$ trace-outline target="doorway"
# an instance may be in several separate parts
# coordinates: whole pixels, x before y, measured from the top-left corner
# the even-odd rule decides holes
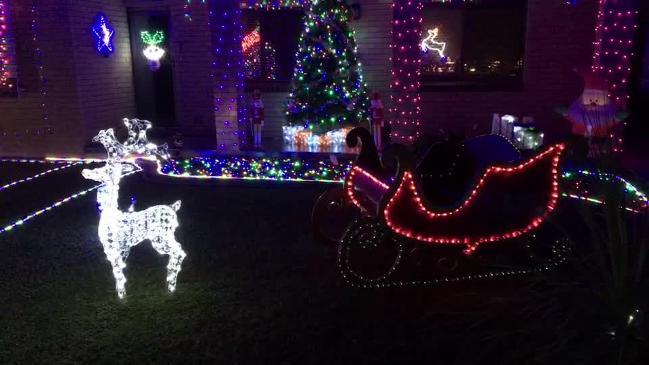
[[[169,37],[170,33],[170,17],[168,11],[153,10],[129,9],[128,18],[130,33],[131,54],[136,107],[138,118],[151,121],[159,132],[168,136],[176,126],[176,117],[173,72],[173,58],[171,52]],[[160,31],[164,36],[161,42],[156,45],[163,50],[164,54],[159,60],[159,67],[155,67],[150,60],[145,57],[144,52],[148,45],[144,43],[141,35],[142,31],[148,31],[150,35]]]

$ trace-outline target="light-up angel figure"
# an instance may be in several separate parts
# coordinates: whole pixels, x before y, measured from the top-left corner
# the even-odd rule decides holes
[[[152,71],[156,71],[160,66],[160,59],[164,56],[165,52],[159,45],[164,41],[164,33],[158,30],[152,34],[147,31],[141,31],[141,39],[147,46],[143,51],[144,56],[149,60],[149,65]]]
[[[123,119],[129,131],[129,137],[125,143],[119,143],[112,129],[103,130],[92,140],[100,143],[106,148],[108,155],[105,166],[94,169],[83,169],[82,174],[85,178],[100,182],[102,186],[98,189],[97,197],[100,213],[98,234],[108,260],[111,264],[116,284],[117,295],[121,300],[126,294],[125,286],[126,280],[123,271],[126,266],[125,262],[132,247],[145,240],[150,240],[152,246],[158,253],[169,255],[169,261],[167,267],[167,287],[170,292],[175,292],[177,277],[186,254],[175,238],[175,230],[179,225],[176,213],[182,204],[179,200],[170,205],[157,205],[141,211],[121,211],[118,206],[119,184],[122,176],[139,168],[126,160],[137,155],[144,156],[158,155],[167,158],[166,145],[159,147],[147,141],[146,132],[151,126],[151,122],[135,119]]]
[[[114,48],[112,40],[115,32],[113,27],[111,26],[106,17],[104,13],[98,13],[95,21],[91,27],[91,29],[96,40],[96,46],[97,52],[106,57],[108,57],[114,50]]]
[[[427,30],[428,36],[422,40],[421,44],[421,48],[423,52],[428,52],[429,50],[437,52],[440,58],[445,58],[444,50],[445,52],[446,42],[440,42],[435,39],[438,35],[439,30],[436,26],[436,28]]]

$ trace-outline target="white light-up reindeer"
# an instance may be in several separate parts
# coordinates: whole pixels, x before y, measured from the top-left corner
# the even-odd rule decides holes
[[[150,240],[153,247],[159,254],[165,254],[169,256],[167,268],[167,285],[170,292],[175,291],[177,277],[186,254],[175,238],[175,230],[179,226],[176,211],[180,208],[181,202],[177,201],[171,205],[157,205],[141,211],[121,211],[118,206],[119,186],[121,178],[139,168],[125,160],[136,155],[152,156],[157,155],[167,158],[166,145],[160,146],[147,142],[146,130],[152,127],[150,122],[136,119],[123,119],[130,135],[124,145],[117,140],[112,129],[102,130],[92,141],[101,143],[109,153],[105,166],[94,169],[83,169],[82,174],[85,178],[103,183],[97,193],[100,215],[98,234],[108,260],[111,264],[116,284],[118,298],[124,298],[126,292],[125,287],[126,279],[123,272],[130,248],[145,240]]]
[[[445,57],[444,51],[445,52],[446,42],[440,42],[435,39],[438,35],[439,30],[437,27],[432,29],[427,30],[428,36],[422,40],[421,44],[421,48],[423,52],[428,52],[429,50],[436,51],[441,58]]]

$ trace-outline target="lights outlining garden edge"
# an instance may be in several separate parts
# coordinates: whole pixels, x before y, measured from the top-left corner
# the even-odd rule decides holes
[[[70,164],[69,164],[58,167],[53,168],[37,174],[21,179],[13,181],[13,182],[0,186],[0,191],[4,190],[22,183],[30,181],[55,172],[60,171],[82,163],[80,162],[75,162]]]
[[[165,38],[164,32],[159,30],[152,33],[145,31],[141,31],[141,38],[143,42],[147,45],[143,51],[144,56],[150,61],[149,63],[151,70],[156,71],[160,66],[160,60],[164,55],[166,51],[159,46],[164,40]]]
[[[351,162],[338,164],[338,165],[320,160],[308,160],[285,158],[280,159],[264,158],[253,158],[228,156],[219,158],[208,158],[196,157],[180,161],[168,160],[158,164],[158,173],[164,175],[172,177],[207,179],[259,180],[276,181],[333,183],[342,183],[345,177],[351,168]]]
[[[72,194],[51,204],[46,206],[16,220],[0,229],[0,234],[8,232],[15,228],[20,226],[36,217],[48,212],[64,204],[73,200],[84,196],[88,193],[100,188],[104,184],[99,184],[92,187]],[[123,177],[142,171],[138,168],[130,172],[126,173],[121,177]],[[26,160],[29,162],[34,162],[36,161]],[[46,161],[56,163],[58,162],[52,161]],[[93,159],[92,162],[96,162]],[[36,162],[42,162],[41,160]]]

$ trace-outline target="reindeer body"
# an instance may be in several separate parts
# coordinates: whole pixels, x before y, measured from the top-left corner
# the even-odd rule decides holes
[[[129,129],[130,138],[127,144],[120,144],[115,138],[112,129],[101,131],[95,140],[103,144],[110,154],[105,166],[94,169],[83,169],[82,174],[85,178],[100,182],[102,186],[98,189],[97,197],[100,213],[100,219],[98,227],[99,240],[103,246],[107,259],[111,264],[116,284],[116,290],[119,298],[124,298],[126,292],[125,287],[126,279],[123,272],[126,266],[125,262],[132,247],[145,240],[149,240],[156,252],[170,256],[167,268],[167,287],[170,292],[175,291],[177,276],[186,255],[180,244],[175,238],[175,231],[179,225],[176,212],[180,208],[181,202],[177,201],[171,205],[157,205],[141,211],[121,211],[118,206],[119,190],[119,184],[122,177],[136,169],[132,164],[122,162],[129,153],[141,151],[149,152],[158,150],[156,145],[146,143],[145,133],[138,133],[136,120],[129,121],[125,118],[125,123]],[[144,131],[151,126],[148,121],[149,125],[144,124]]]
[[[170,237],[173,237],[175,230],[178,226],[176,211],[180,206],[180,201],[178,201],[171,206],[163,205],[153,206],[142,211],[130,212],[123,212],[118,210],[107,212],[102,212],[99,223],[98,231],[100,240],[103,245],[107,246],[112,250],[123,250],[123,256],[127,256],[130,248],[147,239],[154,243],[163,241]],[[154,248],[162,254],[166,254],[167,252],[161,252],[154,244]]]

